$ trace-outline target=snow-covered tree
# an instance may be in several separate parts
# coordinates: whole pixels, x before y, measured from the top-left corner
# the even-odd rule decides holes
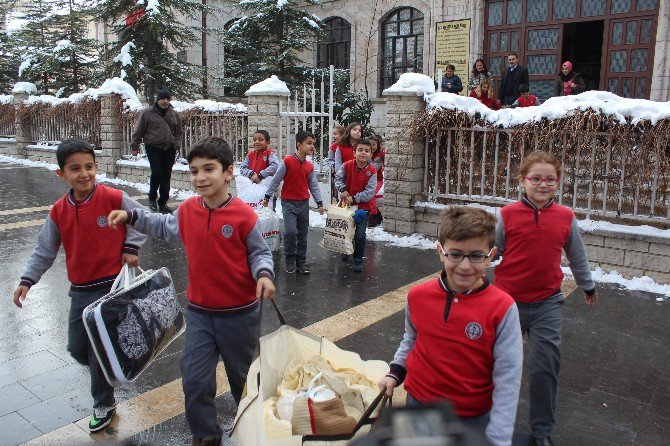
[[[312,47],[318,35],[322,32],[323,24],[318,17],[299,8],[297,0],[241,0],[238,5],[245,12],[245,16],[234,22],[230,28],[222,32],[222,42],[224,46],[224,68],[225,76],[222,83],[235,93],[242,93],[252,85],[275,74],[291,88],[296,88],[302,85],[309,75],[305,62],[299,59],[299,53]],[[321,0],[304,0],[310,4],[319,4]]]
[[[0,94],[9,94],[12,88],[12,86],[18,79],[18,68],[21,63],[20,55],[18,54],[16,50],[19,45],[18,42],[13,33],[2,31],[0,31]]]
[[[198,22],[204,6],[199,2],[188,0],[99,0],[95,16],[108,23],[122,23],[111,26],[112,31],[118,34],[118,40],[110,50],[115,60],[107,70],[107,75],[121,76],[139,92],[141,92],[147,101],[151,102],[160,86],[166,86],[176,95],[186,99],[195,96],[201,89],[193,80],[199,78],[201,71],[200,67],[181,61],[176,57],[176,53],[195,43],[199,43],[195,33],[199,28],[185,24],[189,19]]]

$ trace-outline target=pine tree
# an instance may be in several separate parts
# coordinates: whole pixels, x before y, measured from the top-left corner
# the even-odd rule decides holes
[[[125,81],[141,92],[147,101],[151,102],[160,86],[166,86],[176,95],[185,98],[193,97],[201,89],[193,80],[199,78],[202,70],[198,67],[177,59],[176,53],[195,43],[199,43],[194,32],[200,28],[183,24],[189,20],[199,21],[201,12],[205,7],[201,3],[187,0],[145,0],[115,0],[99,0],[95,16],[104,21],[110,23],[118,23],[119,19],[124,19],[123,23],[110,27],[118,36],[118,40],[110,51],[115,55],[128,54],[132,60],[132,64],[123,65],[120,56],[107,70],[107,76],[120,76],[122,69],[125,75]],[[125,53],[121,50],[126,47]]]
[[[297,55],[302,51],[311,48],[322,31],[323,23],[318,17],[298,8],[296,0],[241,0],[238,5],[245,11],[245,16],[234,23],[229,29],[222,32],[222,41],[225,53],[224,66],[225,77],[221,82],[234,93],[241,94],[252,85],[275,74],[292,89],[299,88],[311,75]],[[310,4],[319,4],[320,0],[305,0]]]

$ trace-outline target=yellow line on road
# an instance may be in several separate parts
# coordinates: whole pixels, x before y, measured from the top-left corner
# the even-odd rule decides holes
[[[46,206],[42,206],[25,208],[21,208],[5,210],[0,210],[0,216],[13,215],[30,213],[46,211],[50,210],[53,205]],[[135,196],[129,197],[135,200],[139,200],[147,198],[146,194],[144,195]]]

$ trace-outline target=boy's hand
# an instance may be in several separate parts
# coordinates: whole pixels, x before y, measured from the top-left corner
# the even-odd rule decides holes
[[[254,173],[251,178],[252,181],[257,184],[261,181],[259,177],[256,173]]]
[[[598,300],[598,295],[596,291],[595,293],[590,296],[587,294],[584,295],[585,302],[586,302],[588,306],[595,306]]]
[[[22,301],[26,299],[27,298],[27,294],[29,290],[29,287],[24,285],[19,285],[14,292],[13,299],[14,304],[18,307],[22,309]]]
[[[352,197],[351,196],[347,196],[345,199],[346,202],[351,205],[354,201]]]
[[[128,264],[129,267],[138,267],[139,265],[139,257],[136,255],[125,253],[122,254],[121,264]]]
[[[397,381],[393,378],[386,376],[385,377],[381,379],[378,383],[378,388],[379,386],[380,391],[386,391],[386,395],[390,397],[391,396],[393,395],[394,388],[398,386],[398,381]]]
[[[345,199],[350,196],[348,192],[346,191],[342,192],[341,191],[341,195],[340,193],[342,199]]]
[[[257,298],[272,299],[276,291],[275,286],[271,279],[268,277],[262,277],[258,279],[256,292]]]
[[[322,206],[321,205],[318,209],[318,210],[321,216],[322,214],[323,216],[324,211],[324,207]]]
[[[107,220],[110,228],[115,229],[118,225],[126,223],[128,218],[128,213],[123,210],[115,210],[109,213]]]
[[[268,207],[269,203],[269,201],[265,199],[263,199],[262,201],[261,199],[261,203],[264,207]]]

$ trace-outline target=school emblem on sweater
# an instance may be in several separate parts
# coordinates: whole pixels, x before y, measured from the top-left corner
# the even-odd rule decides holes
[[[465,331],[466,334],[469,339],[474,340],[478,339],[483,333],[483,329],[481,325],[479,323],[475,322],[471,322],[466,326]]]
[[[225,238],[229,238],[231,237],[233,233],[233,229],[231,225],[226,224],[226,225],[223,226],[221,230],[222,234]]]
[[[99,227],[103,228],[107,226],[107,218],[104,216],[99,216],[97,219],[97,223]]]
[[[369,171],[366,171],[366,176],[370,177],[372,175],[371,171],[367,170]]]
[[[263,156],[262,159],[263,161],[267,161],[268,159],[268,157],[267,156]]]

